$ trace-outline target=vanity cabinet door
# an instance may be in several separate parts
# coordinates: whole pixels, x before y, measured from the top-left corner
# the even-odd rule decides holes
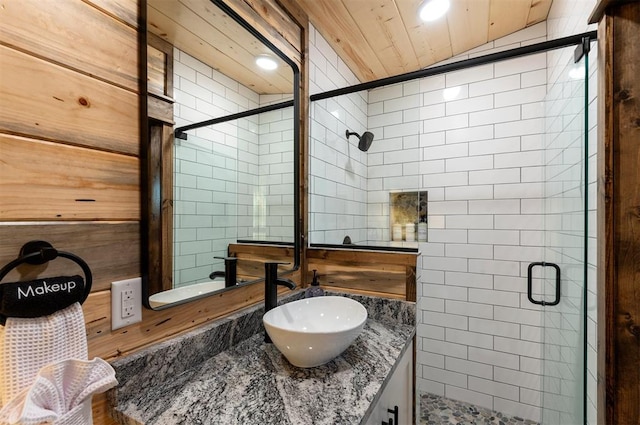
[[[389,419],[394,419],[394,414],[389,412],[394,410],[395,406],[398,406],[398,422],[393,422],[394,425],[411,425],[413,418],[413,411],[412,413],[414,395],[412,394],[413,382],[413,369],[412,365],[413,355],[413,342],[411,342],[383,391],[381,396],[365,425],[380,425],[384,422],[389,424]]]

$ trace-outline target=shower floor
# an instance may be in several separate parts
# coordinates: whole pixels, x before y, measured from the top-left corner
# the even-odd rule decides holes
[[[502,425],[540,425],[536,422],[520,418],[516,416],[508,416],[498,412],[466,403],[449,399],[432,394],[422,394],[420,397],[420,425],[449,425],[454,424],[487,425],[491,424]]]

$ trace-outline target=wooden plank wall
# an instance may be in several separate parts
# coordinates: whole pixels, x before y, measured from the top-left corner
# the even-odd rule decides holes
[[[103,334],[116,339],[118,334],[110,332],[110,281],[140,276],[140,118],[138,0],[113,0],[49,2],[28,1],[1,1],[2,23],[0,30],[0,193],[0,263],[4,264],[15,258],[24,242],[36,239],[47,240],[60,250],[72,252],[84,258],[93,271],[94,281],[91,295],[84,305],[91,355],[108,357],[120,344],[97,344],[96,336]],[[7,281],[80,272],[61,259],[42,266],[21,268],[6,277]],[[99,407],[96,411],[96,423],[110,423]]]
[[[592,17],[592,22],[599,22],[598,35],[598,116],[598,246],[598,424],[640,424],[640,295],[640,175],[638,171],[640,162],[640,62],[640,2],[600,0]]]
[[[362,250],[310,248],[307,251],[307,281],[309,282],[313,274],[312,270],[317,270],[320,283],[325,289],[347,290],[360,293],[404,299],[411,301],[416,301],[416,270],[418,253],[405,253]]]

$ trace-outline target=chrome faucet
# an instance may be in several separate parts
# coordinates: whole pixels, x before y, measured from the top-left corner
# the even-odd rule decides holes
[[[215,271],[210,274],[209,278],[213,280],[217,277],[225,277],[225,286],[226,288],[234,286],[237,284],[237,257],[213,257],[216,259],[223,259],[225,266],[225,271]]]
[[[296,285],[292,280],[277,277],[278,265],[283,264],[287,264],[289,263],[273,262],[265,262],[265,313],[277,306],[277,285],[282,285],[287,287],[292,290],[296,288]],[[267,344],[272,342],[266,331],[264,340]]]

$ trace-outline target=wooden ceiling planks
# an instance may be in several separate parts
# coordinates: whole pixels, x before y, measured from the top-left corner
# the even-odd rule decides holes
[[[548,14],[552,0],[451,0],[451,7],[446,17],[429,23],[422,22],[418,16],[418,9],[423,0],[296,0],[309,14],[310,21],[362,82],[383,78],[423,68],[524,28],[545,20]]]
[[[489,40],[494,40],[526,27],[527,21],[531,7],[532,0],[491,0],[490,4],[489,25],[489,29],[488,34]]]
[[[354,19],[356,24],[382,64],[387,74],[396,75],[418,68],[419,64],[407,31],[405,31],[404,23],[394,0],[374,0],[365,2],[359,1],[343,1],[344,5]]]
[[[489,42],[489,29],[490,1],[466,0],[460,0],[452,3],[447,18],[449,25],[449,33],[453,55],[459,54]]]
[[[448,58],[452,56],[451,44],[449,34],[449,25],[447,19],[443,19],[432,22],[427,25],[420,19],[417,13],[421,0],[397,0],[395,1],[405,23],[405,27],[417,56],[419,65],[419,69]]]
[[[552,0],[535,0],[531,2],[531,7],[527,21],[527,27],[543,21],[546,20],[548,14],[551,6]]]
[[[341,0],[318,1],[314,0],[297,0],[309,15],[311,22],[361,81],[368,81],[380,78],[377,76],[386,74],[384,66],[377,57],[373,47],[359,29],[354,19]],[[311,19],[314,15],[319,19]]]

